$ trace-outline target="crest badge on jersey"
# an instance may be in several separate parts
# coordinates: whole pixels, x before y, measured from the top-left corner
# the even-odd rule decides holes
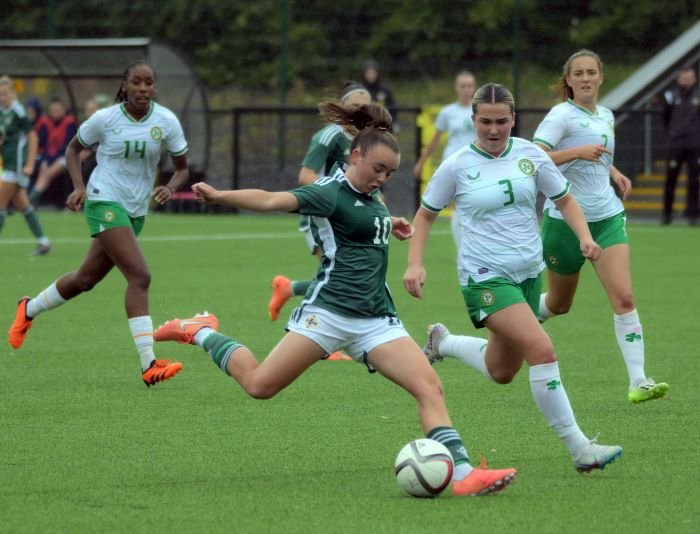
[[[518,161],[518,168],[525,174],[529,176],[535,173],[535,165],[528,159],[522,159]]]
[[[159,126],[155,126],[150,129],[150,134],[153,140],[158,141],[162,139],[163,135],[163,131]]]
[[[316,316],[314,315],[309,315],[311,316],[307,317],[304,323],[307,329],[311,329],[316,327],[320,324],[319,323]]]
[[[483,305],[488,306],[490,306],[494,304],[496,300],[496,297],[492,290],[484,290],[481,294],[480,299]]]
[[[556,267],[558,264],[559,263],[557,258],[554,256],[550,255],[548,258],[548,261],[551,266]]]
[[[103,217],[106,222],[111,222],[115,219],[115,215],[113,211],[109,210],[104,212]]]

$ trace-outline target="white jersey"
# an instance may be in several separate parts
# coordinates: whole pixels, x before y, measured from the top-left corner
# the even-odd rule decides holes
[[[463,230],[458,259],[459,282],[466,286],[469,277],[478,282],[497,277],[505,277],[517,283],[537,276],[544,268],[536,208],[537,191],[541,191],[547,197],[556,200],[568,194],[570,185],[545,152],[529,141],[514,137],[509,139],[506,150],[498,157],[493,157],[472,143],[460,150],[441,164],[431,179],[423,195],[421,204],[427,210],[437,212],[454,200]]]
[[[146,215],[153,188],[156,171],[163,147],[172,155],[178,156],[187,153],[188,146],[181,126],[176,116],[167,108],[153,102],[149,113],[138,121],[128,115],[123,103],[97,111],[79,127],[78,136],[80,143],[86,147],[99,143],[96,156],[97,164],[90,177],[87,187],[87,200],[111,201],[119,203],[132,218]]]
[[[610,183],[610,168],[613,163],[613,157],[615,146],[614,123],[614,116],[608,108],[598,106],[594,114],[569,100],[553,107],[538,127],[533,140],[555,151],[563,150],[588,144],[601,144],[613,152],[613,154],[604,153],[598,162],[576,159],[558,166],[571,184],[571,191],[581,207],[588,222],[600,221],[622,212],[624,208]],[[560,219],[564,219],[551,201],[547,201],[544,208],[549,210],[549,216]]]
[[[457,101],[442,108],[438,114],[435,122],[435,126],[438,131],[448,134],[447,142],[443,154],[443,161],[457,151],[473,142],[476,136],[475,130],[472,118],[473,111],[471,106],[463,106]]]

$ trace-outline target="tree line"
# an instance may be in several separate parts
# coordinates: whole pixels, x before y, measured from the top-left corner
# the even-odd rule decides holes
[[[2,39],[147,37],[174,45],[188,56],[204,82],[212,88],[235,84],[248,88],[276,88],[281,67],[289,79],[318,84],[348,72],[354,72],[366,57],[376,58],[397,78],[429,77],[454,72],[455,66],[512,60],[515,50],[523,62],[534,61],[548,68],[558,67],[567,53],[581,47],[592,48],[609,60],[624,62],[646,60],[700,18],[700,2],[689,0],[662,2],[655,0],[582,0],[574,3],[557,0],[358,0],[337,3],[327,0],[176,0],[115,2],[106,0],[4,0],[0,28]]]

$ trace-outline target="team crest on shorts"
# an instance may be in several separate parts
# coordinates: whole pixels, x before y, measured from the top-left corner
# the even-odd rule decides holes
[[[494,293],[490,290],[486,290],[481,293],[480,299],[483,305],[490,306],[494,304],[496,299],[496,297]]]
[[[548,262],[551,263],[549,264],[556,267],[558,264],[558,259],[555,257],[550,255],[548,258]]]
[[[307,317],[305,321],[305,327],[309,329],[316,328],[319,324],[319,323],[315,315],[310,315],[312,316]]]
[[[535,173],[535,165],[528,159],[522,159],[518,161],[518,166],[521,171],[525,174],[529,176]]]
[[[156,141],[160,141],[163,137],[163,133],[162,129],[158,126],[151,127],[150,134],[152,138],[152,139]]]
[[[107,222],[111,222],[115,219],[115,215],[113,211],[109,210],[103,213],[103,219]]]

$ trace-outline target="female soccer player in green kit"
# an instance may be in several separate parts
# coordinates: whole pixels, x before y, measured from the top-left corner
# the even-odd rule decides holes
[[[451,451],[455,464],[452,487],[455,495],[480,495],[500,490],[516,478],[516,469],[489,470],[471,468],[461,436],[453,427],[446,408],[440,380],[398,318],[386,281],[390,235],[406,240],[414,229],[405,219],[392,217],[382,200],[380,189],[398,168],[400,159],[398,143],[389,131],[391,116],[383,107],[373,104],[350,109],[332,101],[320,105],[321,113],[332,122],[351,129],[355,136],[351,146],[350,164],[347,170],[337,169],[334,174],[288,192],[270,192],[259,190],[218,191],[203,182],[192,187],[199,201],[257,211],[295,212],[312,216],[318,226],[318,237],[323,255],[317,275],[306,297],[293,313],[286,327],[288,332],[261,364],[246,346],[218,332],[218,319],[212,314],[204,314],[182,320],[177,319],[167,322],[153,333],[156,341],[174,341],[198,345],[207,351],[217,365],[237,382],[254,399],[270,398],[289,385],[307,369],[325,355],[343,349],[355,360],[366,365],[402,387],[416,399],[421,425],[428,438],[441,442]]]

